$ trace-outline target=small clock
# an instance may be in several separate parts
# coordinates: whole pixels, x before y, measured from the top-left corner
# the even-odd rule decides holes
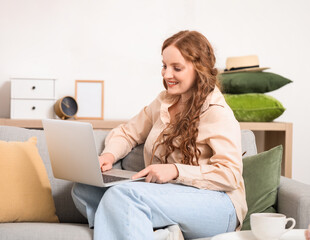
[[[78,105],[76,101],[73,97],[67,96],[64,97],[58,100],[57,101],[54,105],[54,109],[57,116],[62,119],[67,119],[75,116],[78,110]]]

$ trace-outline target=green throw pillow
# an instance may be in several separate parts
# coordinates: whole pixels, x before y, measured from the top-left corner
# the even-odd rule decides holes
[[[265,152],[259,153],[259,154],[243,158],[243,176],[245,185],[246,195],[246,199],[248,207],[248,211],[246,216],[244,220],[242,230],[250,230],[250,216],[252,213],[269,212],[276,212],[274,208],[276,203],[277,195],[277,189],[280,183],[281,167],[282,155],[283,151],[282,144]]]
[[[272,121],[281,115],[285,110],[283,106],[279,101],[272,97],[264,94],[256,94],[250,93],[252,94],[224,94],[225,99],[227,103],[233,111],[236,118],[239,122],[268,122]]]
[[[221,83],[222,87],[222,91],[225,93],[237,94],[246,93],[264,93],[272,91],[278,89],[287,84],[293,82],[286,78],[276,74],[268,72],[242,72],[238,73],[223,74],[219,75],[219,79]]]

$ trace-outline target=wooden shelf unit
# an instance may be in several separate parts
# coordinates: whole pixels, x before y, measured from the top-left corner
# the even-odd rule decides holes
[[[292,176],[292,161],[293,129],[293,124],[286,122],[240,122],[241,129],[249,129],[253,131],[255,135],[256,139],[257,147],[258,152],[262,152],[270,149],[278,145],[283,144],[283,153],[281,173],[284,176],[291,178]]]
[[[255,134],[258,152],[260,152],[271,149],[271,148],[276,146],[282,144],[284,149],[283,154],[281,174],[291,179],[292,175],[292,149],[293,127],[292,123],[280,122],[240,122],[241,129],[247,129],[252,130]],[[21,119],[10,119],[0,118],[0,125],[12,126],[35,129],[42,129],[42,124],[41,120]],[[77,120],[83,122],[90,122],[93,126],[94,129],[109,130],[123,123],[126,123],[127,120]],[[69,120],[72,121],[77,121],[75,120]]]
[[[8,119],[0,118],[0,125],[13,126],[26,128],[35,129],[41,129],[43,128],[42,124],[42,120],[36,119],[35,120],[29,119]],[[126,123],[126,120],[76,120],[70,119],[64,121],[71,121],[88,122],[92,124],[93,128],[93,129],[110,130],[119,125],[123,123]]]

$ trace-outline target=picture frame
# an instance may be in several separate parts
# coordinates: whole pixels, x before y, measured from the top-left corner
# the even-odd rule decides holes
[[[75,80],[75,98],[77,102],[78,106],[78,111],[76,115],[76,119],[81,119],[100,120],[104,119],[104,80]]]

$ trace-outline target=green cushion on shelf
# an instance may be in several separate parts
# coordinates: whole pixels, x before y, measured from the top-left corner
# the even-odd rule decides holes
[[[243,176],[245,185],[246,195],[246,199],[248,207],[248,212],[244,220],[242,230],[250,230],[250,216],[252,213],[269,212],[276,212],[274,207],[276,203],[277,197],[277,189],[279,185],[280,181],[281,171],[281,165],[283,149],[282,144],[267,151],[251,156],[243,158]]]
[[[264,94],[256,94],[250,93],[252,94],[224,94],[226,102],[230,106],[233,111],[236,118],[239,122],[268,122],[272,121],[281,115],[285,110],[283,106],[279,101],[272,97]]]
[[[278,89],[287,84],[293,82],[288,79],[277,74],[272,73],[268,72],[241,72],[237,73],[223,74],[219,75],[219,79],[221,83],[222,87],[222,91],[225,93],[237,94],[246,93],[264,93],[272,91]]]

